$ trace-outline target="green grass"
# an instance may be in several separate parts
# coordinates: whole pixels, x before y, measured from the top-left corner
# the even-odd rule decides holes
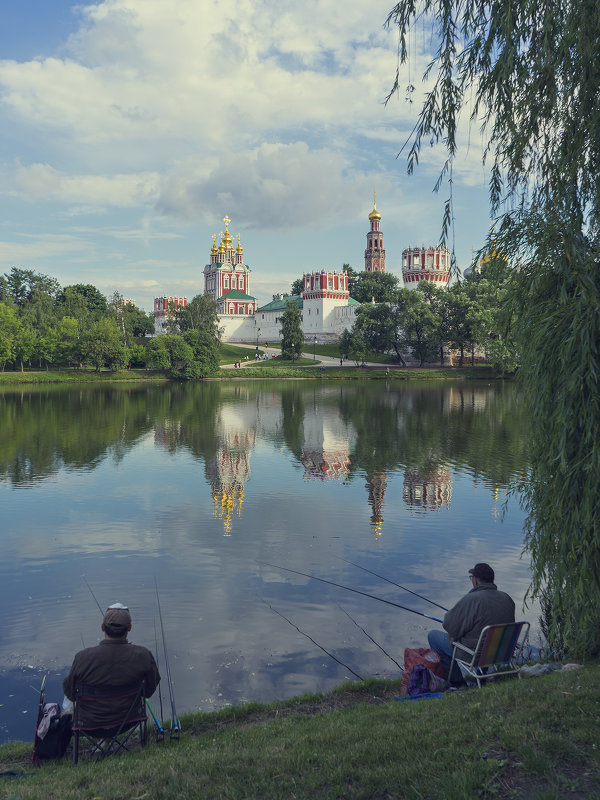
[[[256,704],[215,713],[184,716],[182,740],[149,744],[145,752],[132,753],[100,763],[83,762],[74,769],[67,759],[33,770],[27,762],[31,746],[13,744],[0,748],[0,769],[27,770],[32,777],[0,779],[0,797],[26,800],[30,798],[70,800],[154,798],[161,800],[185,798],[403,798],[451,800],[470,798],[528,798],[532,800],[600,797],[600,665],[594,664],[579,670],[523,680],[508,679],[480,690],[457,692],[436,700],[397,702],[392,699],[398,682],[370,681],[363,684],[347,684],[335,692],[262,706]]]
[[[130,370],[117,370],[113,371],[104,369],[99,372],[89,369],[58,369],[49,371],[43,370],[10,371],[0,372],[0,386],[29,383],[66,383],[132,381],[165,380],[165,376],[160,371],[148,371],[143,368],[139,369],[135,368]]]
[[[390,375],[386,377],[386,367],[368,367],[328,365],[304,357],[292,363],[277,356],[273,365],[273,360],[253,362],[254,351],[242,348],[235,348],[221,358],[221,364],[228,364],[248,354],[252,356],[242,369],[220,369],[216,379],[273,378],[303,378],[361,380],[377,380],[386,379],[392,381],[423,380],[460,380],[467,379],[486,380],[511,379],[510,376],[500,376],[487,366],[455,368],[428,367],[420,368],[413,367],[405,368],[390,366]],[[58,384],[73,383],[146,381],[167,380],[161,372],[135,368],[130,370],[111,371],[106,369],[101,371],[70,369],[48,371],[42,370],[12,371],[0,372],[0,387],[4,385],[53,383]]]

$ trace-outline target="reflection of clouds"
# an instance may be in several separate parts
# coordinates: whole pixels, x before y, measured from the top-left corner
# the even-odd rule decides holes
[[[351,402],[355,392],[330,386],[297,391],[304,417],[290,427],[290,403],[285,432],[281,391],[263,382],[259,386],[223,387],[214,433],[207,448],[192,450],[175,414],[166,424],[155,425],[116,462],[107,460],[92,471],[59,471],[51,482],[18,493],[0,485],[4,527],[0,534],[5,556],[0,572],[0,601],[11,612],[3,618],[0,664],[50,665],[65,672],[75,651],[100,639],[100,614],[79,576],[84,573],[102,605],[121,599],[133,608],[133,641],[154,648],[156,607],[154,576],[158,581],[179,711],[278,697],[329,688],[346,677],[346,672],[269,609],[269,604],[363,675],[394,674],[394,665],[345,617],[340,605],[400,662],[405,647],[424,645],[430,624],[418,617],[356,594],[262,565],[264,561],[307,572],[430,613],[431,606],[339,560],[343,556],[449,606],[467,591],[466,571],[477,561],[488,561],[498,573],[498,587],[512,594],[519,608],[530,579],[526,561],[520,560],[522,515],[513,499],[503,522],[491,516],[494,500],[490,486],[473,493],[473,478],[464,470],[452,468],[452,505],[443,516],[421,506],[418,516],[403,501],[405,465],[350,471],[343,481],[305,481],[298,454],[310,446],[317,452],[354,452],[356,429],[340,417],[340,396]],[[244,489],[242,517],[232,517],[231,537],[223,537],[223,520],[214,517],[213,480],[221,487]],[[382,521],[385,511],[385,536],[371,537],[373,519]],[[534,608],[523,615],[534,624],[538,617]],[[423,392],[401,395],[418,401]],[[290,440],[299,445],[292,454]]]

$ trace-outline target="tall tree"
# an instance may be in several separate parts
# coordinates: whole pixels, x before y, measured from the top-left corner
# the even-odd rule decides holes
[[[600,520],[597,503],[600,495],[600,195],[600,57],[600,15],[595,1],[551,0],[540,4],[519,0],[400,0],[387,19],[399,27],[401,61],[407,61],[409,33],[418,16],[420,27],[430,20],[438,43],[427,70],[433,84],[422,107],[408,149],[408,171],[415,167],[422,142],[444,143],[448,157],[443,172],[449,176],[458,145],[458,121],[461,111],[470,112],[472,121],[483,134],[485,156],[490,167],[490,195],[492,214],[499,214],[496,236],[498,248],[518,267],[510,300],[517,313],[521,387],[529,415],[530,474],[522,487],[528,513],[525,532],[533,569],[532,593],[549,597],[553,616],[548,633],[555,644],[563,642],[576,657],[600,651]],[[446,205],[445,228],[450,225],[453,213],[451,193]],[[401,87],[399,70],[391,93]]]
[[[62,291],[58,294],[57,301],[60,316],[70,316],[82,321],[97,320],[106,314],[108,306],[105,296],[94,286],[90,284],[77,284],[64,287]]]
[[[217,341],[220,340],[222,330],[219,326],[218,313],[218,304],[210,294],[198,294],[185,307],[181,306],[174,307],[174,315],[178,331],[182,333],[188,330],[203,330],[211,336]]]
[[[280,332],[282,336],[282,358],[294,361],[295,358],[301,358],[304,341],[304,337],[301,328],[301,313],[296,303],[288,300],[286,312],[285,310],[280,318],[281,326]]]
[[[299,296],[302,294],[304,282],[302,277],[295,279],[292,283],[290,291],[291,295]]]
[[[398,288],[398,278],[390,273],[380,272],[372,272],[364,271],[359,273],[352,282],[352,287],[351,296],[360,303],[369,303],[373,301],[377,303],[384,302],[388,302],[392,300],[395,292]]]

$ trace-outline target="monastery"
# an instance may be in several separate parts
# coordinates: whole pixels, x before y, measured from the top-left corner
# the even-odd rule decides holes
[[[295,302],[301,312],[301,323],[306,342],[319,342],[336,341],[344,330],[352,328],[359,303],[349,296],[347,273],[335,270],[307,272],[302,275],[303,291],[299,296],[282,296],[259,308],[255,297],[251,296],[250,269],[245,264],[240,234],[235,247],[229,229],[230,217],[224,216],[225,230],[219,234],[219,246],[214,234],[209,263],[204,268],[204,293],[211,295],[218,304],[220,325],[223,329],[222,341],[263,343],[280,341],[280,318],[290,301]],[[444,247],[407,247],[402,252],[402,277],[405,288],[414,288],[422,281],[430,281],[439,286],[446,286],[450,276],[450,254]],[[381,214],[377,209],[374,195],[373,209],[368,217],[370,223],[364,255],[364,270],[370,272],[385,272],[386,258],[381,227]],[[187,306],[187,298],[165,296],[154,299],[155,334],[164,333],[170,303],[180,306]]]

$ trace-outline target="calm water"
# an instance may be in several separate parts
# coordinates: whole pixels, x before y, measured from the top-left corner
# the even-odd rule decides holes
[[[153,579],[158,580],[178,713],[329,689],[351,675],[273,611],[278,611],[362,676],[396,676],[399,668],[370,641],[359,624],[401,664],[404,647],[424,645],[430,621],[362,596],[268,566],[264,562],[307,572],[439,616],[443,612],[346,562],[353,561],[448,606],[470,588],[466,570],[481,559],[495,566],[499,586],[513,594],[519,610],[529,581],[528,562],[521,560],[523,515],[515,498],[505,499],[508,483],[527,469],[521,409],[513,385],[397,385],[295,381],[193,385],[31,389],[0,392],[0,487],[1,541],[0,738],[32,738],[40,675],[49,670],[48,699],[61,700],[60,684],[75,651],[99,641],[101,615],[83,580],[84,575],[103,607],[117,600],[129,604],[134,619],[131,640],[156,650],[157,606]],[[536,608],[523,615],[536,624]]]

